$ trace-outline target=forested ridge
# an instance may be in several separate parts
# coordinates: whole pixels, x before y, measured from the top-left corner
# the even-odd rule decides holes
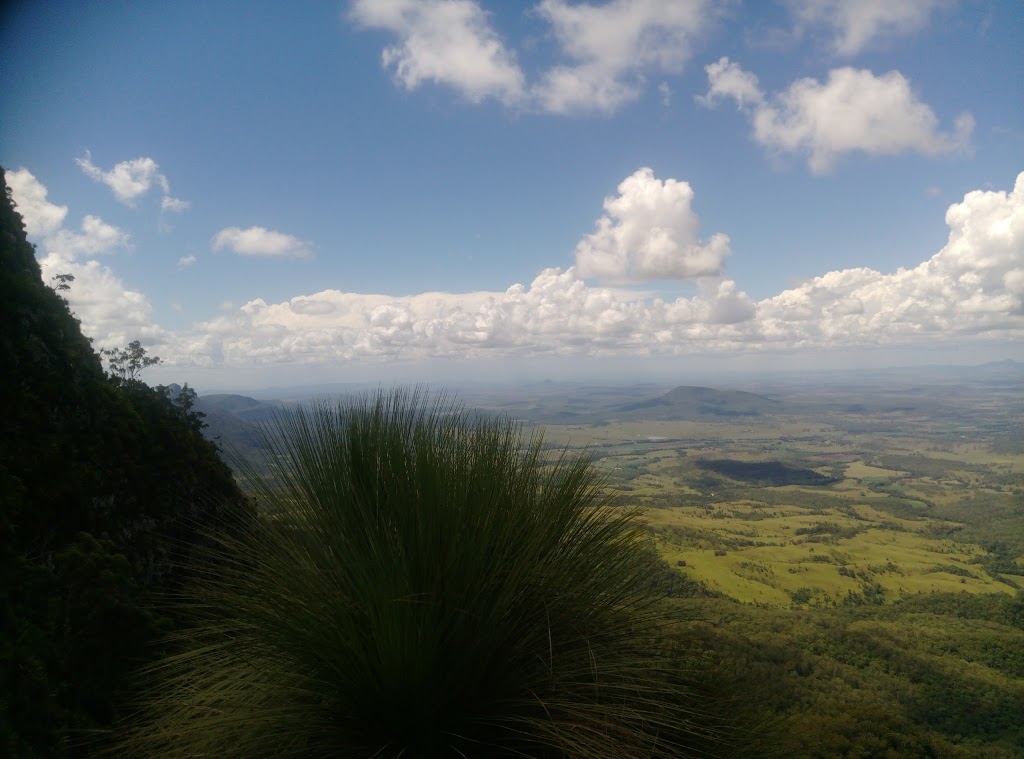
[[[0,754],[13,757],[81,755],[105,741],[106,732],[123,713],[134,668],[159,654],[156,642],[175,622],[175,608],[167,601],[180,583],[188,551],[205,519],[218,519],[244,502],[231,473],[201,433],[201,419],[137,377],[109,375],[61,295],[42,282],[40,268],[6,186],[0,209],[0,390],[6,401],[0,420],[0,658]]]

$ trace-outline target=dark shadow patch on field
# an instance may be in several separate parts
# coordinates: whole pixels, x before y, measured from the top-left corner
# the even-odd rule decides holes
[[[836,483],[837,479],[808,469],[794,466],[778,461],[748,462],[725,459],[706,459],[693,462],[703,471],[709,471],[736,481],[759,486],[784,486],[789,485],[812,486],[824,486]]]

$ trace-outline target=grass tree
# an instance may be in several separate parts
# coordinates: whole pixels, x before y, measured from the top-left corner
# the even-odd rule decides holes
[[[634,514],[610,508],[589,461],[563,455],[552,460],[538,436],[526,440],[514,423],[477,416],[419,393],[394,392],[349,405],[315,404],[281,416],[263,432],[272,478],[253,470],[250,479],[266,515],[240,537],[226,538],[194,587],[194,624],[171,641],[172,654],[149,674],[155,678],[145,718],[118,749],[125,755],[255,757],[674,757],[730,754],[737,735],[719,704],[688,674],[668,633],[671,622],[652,579],[660,570]]]

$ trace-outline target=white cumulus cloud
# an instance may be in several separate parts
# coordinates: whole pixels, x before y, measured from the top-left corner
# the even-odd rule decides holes
[[[86,215],[81,222],[80,232],[75,232],[65,229],[59,229],[45,239],[46,249],[68,259],[105,253],[119,248],[123,249],[132,248],[130,235],[116,226],[108,224],[95,215]]]
[[[606,198],[604,202],[605,214],[598,220],[596,231],[584,237],[576,247],[576,268],[581,276],[617,281],[675,278],[688,279],[719,275],[730,252],[728,235],[714,234],[706,244],[698,239],[700,223],[691,206],[695,194],[688,183],[670,178],[664,181],[657,179],[651,168],[642,168],[620,183],[617,196]]]
[[[523,75],[516,62],[515,55],[503,43],[489,23],[488,15],[474,0],[356,0],[352,5],[350,15],[356,23],[369,28],[385,29],[398,37],[398,43],[386,47],[382,54],[382,64],[406,90],[414,90],[425,81],[450,86],[474,103],[491,96],[506,104],[517,103],[523,94]]]
[[[588,285],[572,270],[545,269],[527,286],[515,284],[503,292],[430,293],[401,297],[361,294],[327,290],[273,305],[257,299],[199,326],[198,341],[227,364],[300,362],[311,363],[354,360],[363,358],[418,359],[445,357],[482,357],[492,355],[645,355],[655,352],[686,352],[697,344],[707,348],[736,346],[742,335],[747,334],[754,304],[729,281],[708,283],[694,299],[646,302],[642,297]]]
[[[177,262],[177,267],[180,269],[184,269],[189,267],[196,263],[197,259],[196,255],[187,255],[179,258]]]
[[[62,245],[61,229],[43,239],[39,247],[45,282],[57,274],[71,273],[77,278],[66,296],[85,329],[102,346],[123,345],[138,338],[170,366],[219,366],[240,368],[274,364],[337,366],[350,361],[412,361],[441,358],[580,356],[620,358],[849,348],[940,345],[950,340],[1018,342],[1024,337],[1024,175],[1020,173],[1011,191],[974,191],[949,207],[945,219],[950,232],[945,246],[916,266],[885,273],[864,267],[828,272],[755,303],[735,281],[720,276],[721,256],[716,267],[689,260],[690,275],[698,277],[696,295],[671,299],[587,283],[581,266],[545,269],[527,283],[514,284],[504,290],[460,293],[430,292],[400,297],[325,289],[272,304],[257,298],[239,307],[227,304],[215,316],[176,333],[156,324],[148,298],[129,287],[109,268],[89,256],[104,245]],[[650,244],[657,252],[666,237],[687,257],[687,244],[696,244],[696,219],[691,210],[692,193],[685,182],[657,180],[649,170],[640,170],[623,182],[618,196],[606,202],[606,216],[594,236],[611,251],[626,250],[625,271],[633,275],[647,267],[662,276],[672,257],[653,256],[652,263],[638,264],[636,251]],[[76,235],[109,242],[116,239],[95,216]]]
[[[956,119],[954,132],[939,132],[937,118],[931,108],[915,96],[907,79],[897,70],[878,76],[867,70],[845,67],[832,70],[824,84],[812,78],[800,79],[773,97],[766,97],[760,89],[757,77],[725,57],[706,67],[710,91],[698,101],[709,106],[724,98],[732,98],[752,122],[754,139],[771,150],[806,155],[812,173],[825,173],[841,155],[855,151],[876,156],[915,152],[930,156],[967,150],[975,121],[969,113],[962,114]]]
[[[259,226],[254,226],[244,229],[237,227],[228,227],[221,230],[212,238],[211,245],[214,251],[218,251],[226,248],[239,255],[263,257],[307,257],[311,255],[308,244],[294,236]]]
[[[388,30],[398,41],[384,48],[381,60],[399,85],[410,91],[428,82],[450,86],[474,104],[491,97],[508,106],[562,114],[595,112],[610,113],[636,98],[646,89],[648,75],[680,73],[692,54],[694,40],[709,28],[716,12],[711,0],[613,0],[602,4],[544,0],[528,11],[549,25],[560,59],[528,85],[515,51],[503,42],[477,0],[354,0],[349,17],[361,27]]]
[[[49,282],[56,274],[72,274],[75,278],[70,290],[64,293],[74,313],[81,321],[83,333],[93,338],[97,347],[123,346],[137,338],[149,346],[155,340],[163,342],[169,339],[168,333],[154,322],[151,303],[143,293],[129,288],[110,268],[93,259],[83,260],[66,257],[62,251],[55,250],[42,257],[40,263],[44,282]]]
[[[900,344],[923,338],[940,339],[945,336],[987,334],[994,337],[1015,338],[1024,334],[1024,173],[1018,175],[1013,192],[973,191],[948,209],[945,220],[950,229],[948,242],[938,253],[912,269],[904,269],[888,274],[864,268],[830,272],[758,304],[758,314],[767,338],[791,343],[819,345]]]
[[[17,206],[17,210],[22,216],[27,234],[34,237],[45,236],[53,233],[60,228],[68,212],[67,206],[51,204],[47,199],[47,190],[28,169],[22,168],[15,171],[5,171],[6,181],[12,192]]]
[[[582,111],[613,112],[625,103],[637,98],[646,85],[646,73],[679,73],[690,57],[693,39],[706,29],[712,16],[710,4],[704,0],[678,0],[674,2],[659,0],[616,0],[600,5],[589,3],[570,4],[564,0],[543,0],[536,10],[550,25],[564,55],[570,59],[570,63],[553,67],[542,76],[535,89],[535,96],[543,109],[555,113]]]
[[[798,29],[808,26],[828,28],[833,35],[831,46],[836,55],[849,56],[857,54],[880,37],[894,37],[910,34],[924,27],[937,9],[950,4],[949,0],[790,0],[788,4],[797,22]]]
[[[1024,172],[1011,192],[976,191],[948,210],[949,240],[941,250],[914,268],[888,273],[862,268],[830,272],[756,303],[734,281],[719,277],[701,277],[694,297],[668,300],[627,291],[588,285],[577,268],[543,270],[528,285],[514,284],[503,292],[429,293],[403,297],[325,290],[278,303],[255,300],[199,325],[188,337],[190,359],[235,366],[291,362],[328,364],[356,360],[412,360],[453,357],[572,355],[610,357],[865,347],[879,345],[927,345],[958,338],[1008,340],[1024,338]]]
[[[102,264],[92,257],[120,248],[131,248],[131,239],[127,233],[93,215],[83,217],[78,231],[63,228],[62,223],[67,213],[66,206],[53,206],[46,201],[47,189],[26,170],[5,173],[18,210],[25,217],[27,230],[40,238],[37,248],[43,282],[50,282],[57,274],[70,274],[76,277],[69,290],[62,293],[81,322],[84,333],[95,339],[97,345],[103,347],[122,346],[136,338],[145,341],[166,340],[166,332],[152,321],[152,309],[147,298],[140,292],[129,289],[110,267]]]

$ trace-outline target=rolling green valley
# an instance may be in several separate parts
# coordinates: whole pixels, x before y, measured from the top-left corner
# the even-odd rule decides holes
[[[901,389],[880,385],[820,391],[781,388],[754,413],[749,401],[737,403],[726,393],[715,393],[720,404],[703,409],[705,388],[678,388],[661,397],[685,400],[649,407],[646,421],[609,418],[583,425],[551,424],[544,427],[548,444],[589,450],[619,504],[642,507],[661,554],[688,576],[738,601],[775,606],[832,606],[870,598],[891,601],[926,592],[1017,593],[1024,585],[1024,425],[1024,403],[1018,367],[1010,366],[981,368],[982,381],[913,386]]]
[[[674,610],[674,625],[689,649],[687,666],[697,666],[759,705],[765,755],[824,757],[1015,757],[1024,743],[1024,501],[1024,367],[1011,361],[969,368],[804,376],[780,373],[738,390],[698,386],[608,385],[545,382],[524,386],[467,386],[451,392],[468,407],[516,422],[526,434],[540,435],[549,458],[581,454],[592,460],[612,509],[639,514],[647,544],[656,549],[664,565],[654,579]],[[243,432],[237,456],[259,456],[251,443],[258,419],[306,402],[296,390],[287,402],[215,397],[199,400],[214,425]],[[319,395],[358,395],[358,388],[325,387]]]

